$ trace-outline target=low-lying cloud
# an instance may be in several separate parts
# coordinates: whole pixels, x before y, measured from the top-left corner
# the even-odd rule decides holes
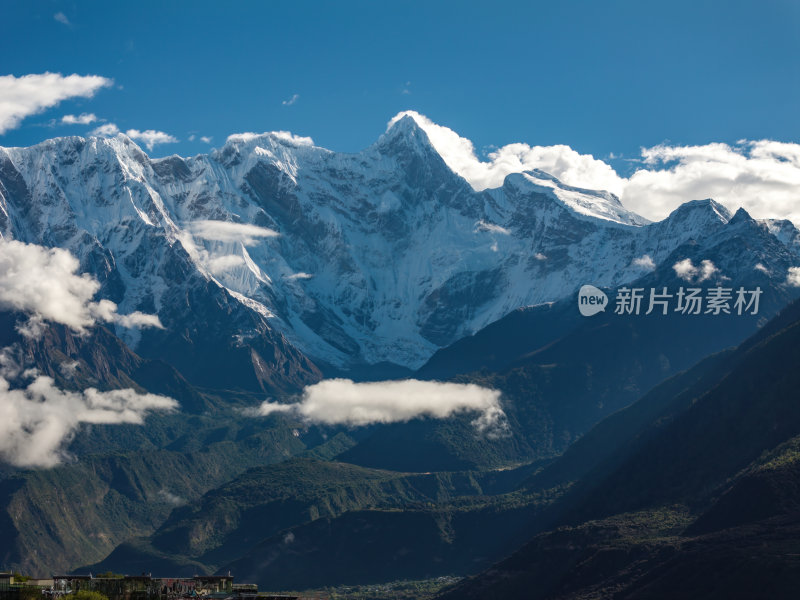
[[[329,425],[361,426],[404,422],[423,417],[442,419],[463,413],[479,413],[472,423],[480,433],[497,436],[507,430],[506,416],[500,405],[500,392],[473,384],[463,384],[409,379],[405,380],[357,383],[347,379],[329,379],[306,387],[299,402],[287,405],[266,401],[256,410],[257,414],[264,416],[276,413],[291,413],[311,423]]]
[[[0,376],[0,456],[4,461],[19,467],[52,467],[69,458],[66,448],[82,424],[142,424],[145,416],[152,411],[173,411],[179,405],[173,398],[152,394],[140,394],[131,389],[100,391],[90,388],[80,392],[65,391],[57,388],[52,378],[37,374],[33,371],[27,371],[21,376],[33,379],[26,386],[14,389],[6,376]]]
[[[709,280],[710,278],[719,273],[719,269],[715,266],[713,262],[709,260],[702,260],[699,266],[695,266],[691,259],[687,258],[677,262],[673,265],[673,269],[678,277],[688,282],[699,283]]]
[[[763,140],[740,140],[734,144],[714,143],[692,146],[660,145],[641,149],[639,156],[629,160],[639,166],[630,177],[621,177],[611,165],[591,155],[579,153],[567,145],[533,146],[522,143],[509,144],[489,153],[486,160],[478,159],[471,141],[413,111],[397,114],[389,123],[389,127],[408,114],[419,124],[450,168],[463,177],[477,190],[500,187],[508,174],[539,168],[571,186],[610,191],[618,196],[625,207],[651,220],[661,220],[685,201],[711,197],[733,209],[742,206],[755,218],[786,218],[800,224],[800,206],[797,202],[797,190],[800,185],[800,144]]]
[[[30,319],[20,330],[27,335],[37,335],[44,321],[63,324],[80,333],[84,332],[98,321],[113,323],[126,327],[162,327],[157,316],[136,312],[126,315],[119,314],[115,303],[108,300],[93,301],[93,297],[100,288],[100,284],[88,274],[78,274],[79,262],[69,251],[57,248],[50,249],[40,246],[17,241],[0,239],[0,309],[12,310],[26,313]]]
[[[654,261],[650,255],[644,254],[643,256],[636,258],[632,261],[632,266],[639,268],[646,271],[651,271],[655,270],[656,266]]]
[[[189,223],[188,228],[194,236],[206,240],[228,243],[233,242],[239,242],[246,246],[252,246],[258,243],[259,238],[277,237],[279,233],[273,230],[255,225],[214,220],[198,220]]]
[[[793,287],[800,287],[800,267],[789,267],[787,275],[787,284]]]

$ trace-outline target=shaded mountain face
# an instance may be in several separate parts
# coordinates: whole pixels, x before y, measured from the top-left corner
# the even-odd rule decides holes
[[[647,300],[643,301],[641,314],[623,315],[614,313],[615,290],[608,289],[609,309],[586,319],[577,311],[577,293],[557,302],[519,309],[474,334],[438,351],[417,373],[418,377],[472,382],[502,391],[503,407],[509,419],[511,437],[482,445],[455,431],[454,423],[430,422],[380,427],[343,455],[341,459],[366,466],[420,471],[491,466],[522,459],[543,459],[560,454],[605,417],[635,402],[661,381],[690,367],[707,356],[735,346],[751,336],[798,293],[755,267],[766,254],[781,255],[782,247],[771,233],[741,212],[701,245],[693,241],[679,247],[651,272],[630,283],[633,288],[678,291],[681,287],[762,289],[758,314],[685,315],[672,309],[665,316],[659,309],[646,316]],[[710,259],[721,272],[704,282],[688,282],[677,275],[672,265],[688,258],[694,265]]]
[[[570,484],[570,489],[541,516],[540,527],[546,529],[509,558],[444,597],[571,598],[597,597],[664,598],[789,597],[800,579],[797,542],[800,420],[797,401],[800,330],[800,304],[795,303],[737,349],[711,358],[653,389],[638,402],[603,421],[561,457],[523,484],[530,490]]]
[[[744,214],[732,217],[723,207],[709,200],[686,203],[663,222],[651,224],[624,208],[611,193],[568,187],[540,170],[508,176],[501,188],[479,192],[450,170],[416,122],[408,116],[395,123],[374,145],[357,154],[336,154],[286,134],[236,135],[212,154],[151,160],[124,135],[109,139],[60,138],[29,148],[0,149],[0,230],[4,237],[69,249],[102,284],[101,295],[118,303],[121,311],[157,312],[166,330],[117,331],[142,356],[166,360],[199,385],[290,393],[322,377],[321,369],[339,373],[376,363],[417,369],[438,350],[518,309],[564,298],[586,282],[613,288],[641,277],[650,262],[661,265],[674,258],[675,250],[689,245],[696,260],[712,260],[726,277],[737,277],[756,268],[774,283],[785,281],[788,267],[798,263],[798,233],[789,222],[756,222]],[[748,248],[747,261],[735,256],[739,249]]]

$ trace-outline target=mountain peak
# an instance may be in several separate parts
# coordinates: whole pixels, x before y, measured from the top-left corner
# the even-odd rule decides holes
[[[729,224],[735,224],[741,222],[754,222],[752,217],[743,207],[737,208],[737,210],[731,219],[730,218]]]
[[[375,146],[384,151],[388,150],[401,151],[411,151],[417,154],[428,155],[432,153],[439,155],[425,130],[414,117],[410,111],[400,113],[391,120],[385,133],[378,140]]]
[[[671,220],[678,219],[696,219],[700,218],[706,221],[720,222],[726,225],[732,218],[732,214],[726,207],[711,198],[697,200],[687,201],[674,210],[667,218]]]
[[[606,191],[585,189],[567,185],[554,176],[539,169],[534,169],[518,173],[509,173],[504,180],[503,189],[514,189],[521,193],[530,192],[544,194],[552,198],[571,212],[576,216],[583,219],[596,219],[622,225],[635,226],[641,226],[647,224],[648,220],[626,209],[615,195]]]

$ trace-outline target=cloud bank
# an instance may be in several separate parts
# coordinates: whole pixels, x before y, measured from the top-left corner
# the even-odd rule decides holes
[[[43,321],[49,321],[65,325],[81,334],[98,321],[113,323],[126,327],[162,327],[157,316],[136,312],[126,315],[119,314],[115,303],[108,300],[92,301],[101,284],[87,274],[78,274],[79,261],[66,250],[56,248],[50,249],[13,240],[0,240],[0,308],[23,312],[30,316],[30,321],[20,330],[26,335],[36,335]]]
[[[413,111],[404,111],[389,121],[389,127],[406,115],[413,117],[449,166],[464,178],[477,190],[500,187],[506,175],[532,169],[540,169],[553,175],[565,183],[578,187],[607,190],[617,195],[626,207],[651,220],[661,220],[684,201],[711,197],[733,209],[743,207],[756,218],[786,218],[800,224],[800,205],[797,201],[797,190],[800,186],[800,144],[761,140],[741,140],[735,144],[713,143],[695,146],[677,146],[665,144],[643,149],[636,161],[640,166],[630,177],[622,177],[607,163],[591,155],[581,154],[566,145],[536,146],[520,143],[506,145],[489,154],[486,161],[478,159],[471,141]]]
[[[29,116],[40,113],[66,99],[77,97],[91,98],[99,89],[113,84],[113,80],[95,75],[82,76],[75,74],[64,76],[58,73],[47,72],[42,74],[31,74],[18,77],[11,75],[0,76],[0,135],[19,126],[22,120]]]
[[[472,384],[460,384],[430,381],[410,380],[356,383],[348,379],[329,379],[306,387],[299,402],[291,404],[280,404],[266,401],[257,410],[257,414],[264,416],[276,413],[292,413],[312,423],[331,425],[359,426],[405,422],[422,417],[441,419],[460,413],[477,412],[478,416],[472,423],[479,432],[497,436],[507,429],[505,414],[499,404],[500,392]]]

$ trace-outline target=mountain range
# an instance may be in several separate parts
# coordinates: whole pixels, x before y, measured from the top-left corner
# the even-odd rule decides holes
[[[173,398],[178,408],[127,421],[84,421],[68,432],[58,467],[35,470],[9,460],[0,470],[0,563],[29,571],[107,570],[175,574],[233,571],[267,589],[301,589],[468,575],[447,597],[524,597],[535,581],[538,597],[658,597],[659,589],[688,598],[685,581],[704,579],[691,558],[723,551],[738,566],[737,539],[762,540],[759,561],[789,574],[774,585],[790,585],[795,569],[784,547],[792,538],[770,533],[773,522],[794,528],[794,501],[777,487],[795,485],[794,437],[800,434],[791,403],[799,289],[793,269],[800,264],[800,233],[790,221],[752,218],[743,208],[733,213],[712,199],[686,201],[661,222],[651,222],[625,208],[612,193],[570,186],[539,170],[509,174],[500,188],[477,191],[457,172],[412,115],[395,119],[376,143],[357,154],[335,153],[286,132],[234,135],[208,155],[151,159],[123,133],[111,138],[57,138],[29,148],[0,148],[0,232],[3,242],[68,252],[77,259],[77,275],[96,284],[96,311],[112,302],[119,315],[145,315],[152,327],[135,327],[133,317],[98,320],[79,330],[65,322],[36,321],[14,297],[0,295],[0,368],[11,389],[24,385],[6,372],[44,376],[63,394],[124,391]],[[469,412],[422,418],[315,421],[279,407],[305,401],[316,383],[336,378],[359,381],[435,380],[499,391],[503,429],[480,435]],[[675,292],[682,288],[760,290],[758,310],[717,314],[619,314],[614,304],[622,287]],[[589,283],[609,297],[607,310],[587,318],[578,313],[578,289]]]

